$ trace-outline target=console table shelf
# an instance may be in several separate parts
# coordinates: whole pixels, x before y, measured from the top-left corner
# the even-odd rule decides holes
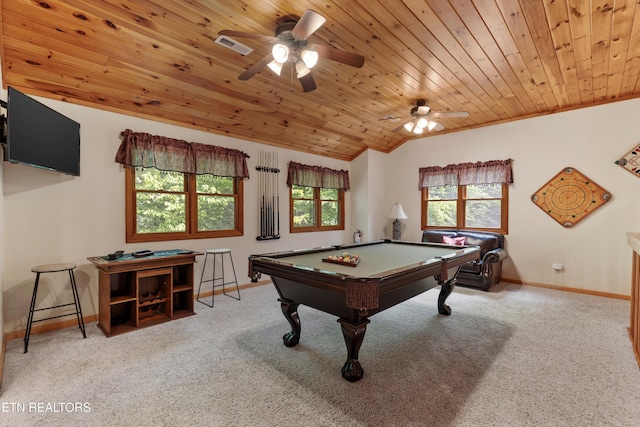
[[[109,337],[194,314],[194,277],[193,268],[195,257],[203,253],[181,250],[158,251],[152,256],[137,259],[128,254],[116,260],[110,260],[106,257],[89,257],[88,260],[92,262],[99,271],[99,320],[98,327]]]

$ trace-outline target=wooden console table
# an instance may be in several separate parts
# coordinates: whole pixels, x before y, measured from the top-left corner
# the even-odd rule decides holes
[[[637,360],[640,366],[640,233],[632,233],[627,233],[628,243],[633,249],[632,270],[631,304],[630,322],[629,333],[631,340],[633,349]]]
[[[130,253],[111,261],[107,256],[87,257],[99,271],[99,327],[107,337],[127,332],[194,314],[194,278],[193,267],[196,256],[204,254],[198,252],[178,249],[174,250],[157,251],[152,255],[136,259]]]

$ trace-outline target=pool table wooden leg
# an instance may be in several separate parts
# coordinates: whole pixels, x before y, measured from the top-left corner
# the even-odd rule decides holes
[[[281,302],[281,309],[286,319],[291,326],[292,330],[284,335],[283,338],[284,345],[288,347],[293,347],[299,343],[301,330],[300,322],[297,310],[299,303],[282,298],[277,299]]]
[[[439,281],[440,286],[441,284],[441,290],[438,299],[438,313],[445,315],[451,315],[451,308],[444,303],[448,297],[453,291],[455,287],[456,280],[455,278],[443,282]]]
[[[358,359],[359,357],[359,350],[363,341],[367,325],[370,321],[368,318],[356,324],[350,322],[342,318],[337,320],[341,325],[343,335],[347,349],[348,356],[342,369],[342,374],[343,378],[351,382],[355,382],[361,379],[364,371]]]

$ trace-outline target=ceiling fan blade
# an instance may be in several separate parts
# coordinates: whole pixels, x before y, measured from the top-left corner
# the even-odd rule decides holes
[[[305,40],[318,29],[326,22],[326,18],[316,12],[312,10],[307,10],[300,19],[291,31],[291,33],[296,39],[300,39]]]
[[[436,123],[436,126],[431,130],[434,131],[440,131],[445,129],[445,126],[439,123]]]
[[[270,53],[264,57],[259,61],[253,65],[244,72],[238,76],[238,80],[247,80],[254,76],[254,75],[260,71],[268,64],[273,60],[273,54]]]
[[[217,34],[232,37],[247,38],[259,40],[271,43],[274,43],[280,40],[275,37],[258,34],[244,32],[232,30],[222,30]]]
[[[465,111],[460,111],[458,112],[431,112],[429,115],[433,117],[456,118],[465,118],[469,117],[469,113]]]
[[[309,73],[304,76],[299,78],[299,80],[303,89],[303,92],[309,92],[315,90],[317,87],[311,73]]]
[[[309,47],[311,50],[315,50],[319,56],[325,58],[351,66],[358,68],[361,68],[364,64],[364,57],[361,55],[345,51],[324,45],[316,44],[310,44]]]

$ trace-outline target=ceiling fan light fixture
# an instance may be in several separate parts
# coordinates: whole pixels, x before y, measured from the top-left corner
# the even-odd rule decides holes
[[[273,72],[279,76],[281,75],[282,67],[283,69],[283,63],[274,60],[267,64],[267,65]]]
[[[275,61],[282,63],[286,62],[289,56],[289,49],[286,45],[278,43],[273,46],[272,51],[273,56]]]
[[[430,120],[427,126],[428,131],[431,131],[436,127],[438,123],[434,121]]]
[[[307,68],[310,69],[314,67],[317,63],[318,59],[318,53],[315,51],[304,49],[301,54],[301,58]]]
[[[429,106],[425,105],[418,105],[416,109],[418,114],[423,115],[425,115],[429,113],[431,109]]]
[[[416,125],[416,126],[422,129],[426,128],[429,124],[429,120],[423,117],[421,117],[417,120]]]
[[[410,121],[406,123],[405,122],[404,127],[407,131],[412,132],[414,127],[414,125],[413,121]]]
[[[414,130],[413,128],[413,133],[418,134],[422,134],[423,132],[423,128],[419,127],[420,126],[415,126]]]
[[[305,76],[310,73],[310,69],[307,67],[303,61],[297,61],[295,64],[297,78],[301,78]]]

